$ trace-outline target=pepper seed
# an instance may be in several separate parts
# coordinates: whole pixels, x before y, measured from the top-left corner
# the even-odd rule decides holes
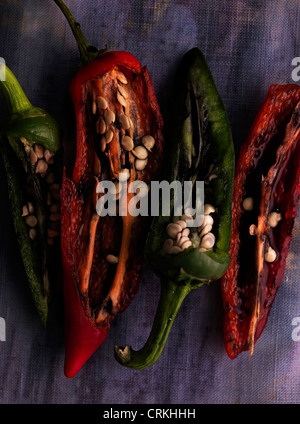
[[[29,215],[29,211],[27,205],[23,205],[22,212],[22,216],[25,217]]]
[[[46,172],[48,168],[48,164],[44,160],[40,159],[37,164],[35,171],[37,173],[42,174],[46,173]]]
[[[32,215],[28,215],[25,219],[26,224],[30,227],[32,227],[32,228],[36,226],[38,222],[36,216]]]
[[[169,223],[166,229],[167,233],[171,238],[175,239],[178,233],[181,232],[182,228],[181,226],[176,223]]]
[[[109,125],[115,122],[115,113],[111,110],[107,109],[106,111],[105,109],[104,115],[104,119],[106,124]]]
[[[37,235],[37,231],[36,228],[30,228],[29,233],[29,237],[31,240],[35,240]]]
[[[155,143],[155,138],[150,135],[144,135],[142,139],[142,143],[145,147],[147,150],[151,152],[151,149],[154,147]]]
[[[276,254],[275,250],[270,246],[269,245],[267,252],[265,254],[265,261],[269,263],[271,263],[275,261],[277,255]]]
[[[148,155],[148,152],[146,148],[142,146],[137,146],[132,152],[137,158],[142,160],[147,159]]]
[[[148,161],[147,159],[141,160],[143,159],[137,159],[136,158],[135,165],[136,170],[141,171],[146,167]]]
[[[269,214],[268,219],[269,224],[271,228],[275,228],[278,224],[279,222],[282,218],[280,213],[276,212],[273,212]]]
[[[124,84],[127,84],[128,83],[127,79],[123,73],[119,71],[116,71],[116,76],[118,80],[119,81]]]
[[[122,96],[126,99],[128,99],[128,93],[127,91],[123,86],[119,85],[118,88],[118,90]]]
[[[124,135],[121,140],[121,144],[126,151],[132,151],[134,147],[134,143],[132,138],[128,136]]]
[[[253,208],[253,199],[252,197],[248,197],[244,199],[242,205],[244,210],[247,211],[251,211]]]
[[[106,257],[107,262],[111,264],[118,264],[119,258],[117,256],[110,254],[109,253]]]
[[[126,130],[130,128],[130,122],[128,118],[125,114],[120,114],[118,119],[119,119],[120,124],[122,128]]]
[[[107,109],[108,105],[107,101],[106,100],[103,96],[98,96],[97,99],[97,104],[99,108],[99,109],[103,109],[103,110]]]
[[[118,90],[117,95],[117,99],[120,104],[124,107],[128,106],[127,105],[127,103],[125,99],[120,93]]]

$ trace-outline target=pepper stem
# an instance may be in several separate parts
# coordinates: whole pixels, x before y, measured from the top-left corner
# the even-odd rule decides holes
[[[61,10],[66,18],[70,26],[76,41],[80,54],[81,64],[86,64],[97,57],[102,54],[104,50],[98,51],[97,48],[90,45],[84,35],[80,27],[80,25],[75,19],[68,7],[64,3],[62,0],[54,0],[57,5]]]
[[[22,113],[32,108],[32,106],[15,76],[8,67],[4,64],[0,64],[1,67],[4,67],[5,73],[4,71],[5,79],[0,81],[0,88],[6,101],[7,106],[11,115],[15,114]]]
[[[180,284],[168,279],[169,280],[161,280],[161,288],[160,297],[152,329],[148,339],[143,348],[138,351],[134,351],[130,346],[115,346],[115,357],[120,364],[127,367],[135,369],[142,369],[154,364],[161,354],[166,342],[173,323],[184,299],[192,289],[191,284]]]

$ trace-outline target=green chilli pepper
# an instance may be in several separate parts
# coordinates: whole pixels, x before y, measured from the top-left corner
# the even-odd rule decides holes
[[[6,101],[9,114],[8,118],[1,124],[0,133],[0,150],[7,177],[9,197],[14,225],[22,259],[33,297],[43,325],[45,326],[48,313],[48,304],[51,297],[50,282],[53,274],[53,278],[57,278],[57,252],[59,248],[60,218],[59,192],[61,177],[60,173],[61,165],[61,144],[58,126],[54,118],[42,109],[31,104],[13,73],[4,64],[0,64],[2,73],[6,78],[1,78],[0,87]]]
[[[231,229],[231,211],[234,171],[234,149],[228,117],[208,66],[203,55],[198,48],[194,48],[185,55],[180,65],[175,83],[175,88],[171,101],[172,111],[166,126],[167,158],[166,162],[167,172],[166,178],[170,183],[176,180],[181,182],[192,181],[194,188],[196,181],[204,181],[204,211],[198,227],[187,228],[187,224],[191,218],[187,212],[181,216],[175,216],[174,207],[174,194],[171,198],[171,216],[160,215],[154,219],[148,238],[146,248],[146,257],[150,265],[161,280],[161,289],[160,298],[152,330],[144,347],[136,352],[128,346],[124,347],[115,346],[115,357],[122,365],[137,369],[145,368],[153,364],[160,356],[177,313],[184,299],[191,290],[218,279],[224,274],[230,263],[229,249]]]

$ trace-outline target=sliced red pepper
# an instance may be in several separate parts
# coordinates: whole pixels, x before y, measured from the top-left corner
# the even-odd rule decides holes
[[[66,327],[66,349],[65,374],[69,377],[74,376],[105,339],[112,321],[116,315],[127,307],[137,291],[143,268],[144,259],[143,248],[150,221],[148,217],[118,216],[110,216],[100,217],[96,211],[96,205],[100,195],[96,190],[98,182],[103,180],[118,181],[119,174],[125,168],[129,170],[128,184],[135,180],[141,180],[148,184],[158,177],[163,145],[162,129],[163,123],[148,71],[131,54],[124,52],[108,52],[81,69],[70,84],[70,90],[75,110],[77,126],[76,159],[71,179],[64,173],[61,196],[62,202],[62,241]],[[148,153],[148,161],[144,170],[136,170],[135,165],[135,157],[133,153],[124,149],[121,142],[124,135],[131,137],[135,145],[140,145],[144,135],[151,135],[155,141],[154,147]],[[101,139],[107,137],[107,131],[112,131],[113,135],[112,140],[102,146]],[[110,263],[107,259],[107,255],[113,255],[119,259],[117,264]],[[115,118],[110,121],[104,118],[107,111],[113,112]],[[124,115],[129,119],[130,127],[124,129]],[[121,91],[126,96],[121,99],[122,105],[118,100],[118,95]],[[99,129],[100,122],[105,122],[105,129]],[[127,193],[127,203],[134,194]]]
[[[275,85],[271,86],[264,102],[253,124],[247,140],[242,147],[236,169],[232,207],[233,212],[230,253],[231,263],[221,282],[224,313],[224,338],[227,355],[234,360],[242,351],[249,350],[253,353],[254,345],[260,336],[267,322],[270,310],[283,277],[300,195],[300,104],[300,87],[292,84],[283,86]],[[248,209],[243,202],[247,198],[253,200],[253,208]]]

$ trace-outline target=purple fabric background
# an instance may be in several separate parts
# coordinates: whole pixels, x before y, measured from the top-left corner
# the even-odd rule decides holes
[[[52,305],[47,330],[42,330],[29,293],[12,226],[8,204],[4,173],[1,167],[0,238],[0,316],[6,320],[6,341],[0,341],[0,403],[18,404],[84,403],[113,404],[147,403],[184,404],[227,403],[234,404],[257,403],[298,403],[300,395],[300,343],[292,340],[292,319],[300,315],[299,259],[300,251],[300,223],[298,215],[284,279],[273,306],[267,326],[251,357],[246,352],[233,361],[228,358],[223,345],[219,283],[193,291],[185,301],[176,319],[162,355],[156,364],[142,372],[122,368],[113,357],[113,345],[128,343],[136,349],[142,346],[149,334],[158,299],[159,279],[146,269],[139,292],[132,304],[113,324],[108,338],[75,378],[69,380],[63,375],[64,348],[62,312],[60,303]],[[123,0],[66,0],[89,41],[100,48],[106,44],[112,49],[130,51],[149,69],[163,113],[165,113],[166,97],[174,71],[183,54],[190,48],[198,46],[205,54],[227,109],[237,150],[246,137],[252,122],[271,84],[291,83],[292,58],[300,55],[300,38],[299,33],[300,3],[295,0],[256,1],[252,0],[142,0],[127,1]],[[0,0],[0,54],[15,74],[32,102],[48,110],[58,119],[67,137],[74,131],[73,112],[68,95],[68,81],[78,61],[78,53],[72,34],[58,8],[52,0]],[[0,100],[1,114],[5,113],[4,103]]]

